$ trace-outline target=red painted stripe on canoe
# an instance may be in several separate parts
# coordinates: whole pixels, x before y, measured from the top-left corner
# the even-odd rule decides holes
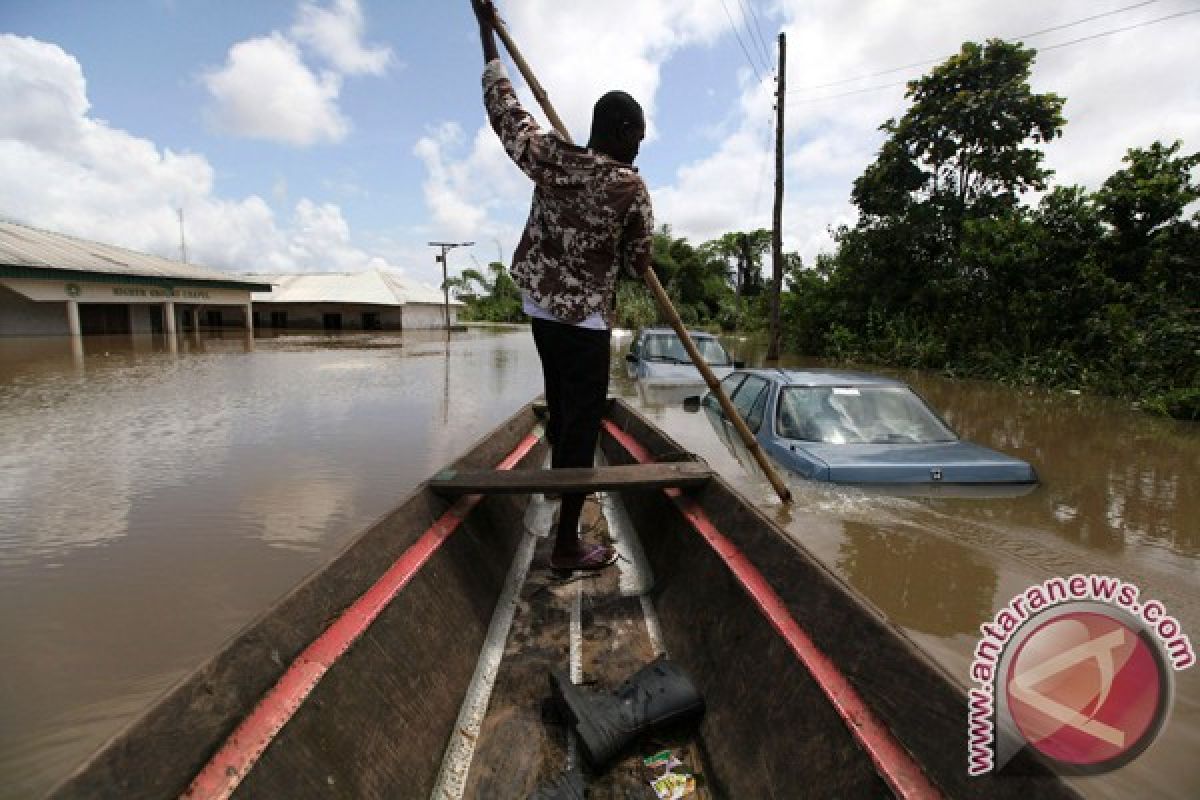
[[[817,646],[791,615],[783,601],[766,580],[734,543],[722,534],[695,500],[673,488],[663,490],[676,504],[695,530],[704,538],[725,563],[773,626],[787,642],[812,675],[848,728],[871,758],[881,776],[898,796],[904,798],[934,798],[942,795],[891,732],[873,713],[845,676]],[[653,456],[642,444],[606,418],[603,422],[605,430],[640,463],[654,462]]]
[[[480,501],[480,494],[461,497],[411,546],[403,553],[383,575],[297,657],[273,687],[230,736],[216,754],[194,779],[182,796],[188,800],[223,800],[231,795],[273,739],[299,708],[324,675],[362,634],[454,531]],[[496,467],[500,470],[510,470],[531,450],[539,438],[531,433]]]

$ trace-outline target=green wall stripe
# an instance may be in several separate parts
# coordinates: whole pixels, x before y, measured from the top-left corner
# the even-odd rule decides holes
[[[255,292],[269,292],[273,287],[269,284],[229,281],[105,273],[77,270],[32,267],[13,265],[0,265],[0,277],[83,282],[103,284],[121,284],[151,286],[164,289],[173,289],[181,287],[228,289]]]

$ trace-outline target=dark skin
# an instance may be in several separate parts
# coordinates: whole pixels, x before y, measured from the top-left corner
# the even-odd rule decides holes
[[[622,123],[619,130],[612,136],[601,138],[592,138],[588,143],[588,148],[604,154],[620,162],[632,165],[638,154],[640,145],[645,135],[645,120],[640,118]],[[484,60],[485,64],[499,57],[495,36],[495,27],[498,16],[494,4],[489,0],[470,0],[479,25]]]
[[[585,497],[581,494],[570,494],[562,496],[559,512],[559,520],[551,560],[552,564],[572,564],[586,553],[578,531],[578,523]],[[614,134],[603,138],[593,137],[588,144],[588,148],[630,165],[636,157],[645,131],[644,120],[640,118],[622,123]],[[495,35],[498,15],[491,0],[470,0],[478,22],[485,65],[499,56]]]

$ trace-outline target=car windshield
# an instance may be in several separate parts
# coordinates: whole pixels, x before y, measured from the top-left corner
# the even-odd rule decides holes
[[[650,361],[664,361],[678,363],[690,363],[690,360],[679,337],[675,333],[647,334],[642,349],[642,357]],[[728,356],[720,343],[714,338],[706,336],[692,339],[704,360],[711,365],[726,365],[730,363]]]
[[[956,435],[931,412],[921,399],[906,387],[881,387],[785,387],[781,393],[778,411],[778,431],[783,438],[838,444],[857,443],[926,443],[956,441]]]

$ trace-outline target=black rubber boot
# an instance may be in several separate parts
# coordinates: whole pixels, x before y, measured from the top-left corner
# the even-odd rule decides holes
[[[638,671],[613,692],[592,692],[573,684],[565,673],[555,670],[551,672],[551,688],[579,738],[583,751],[592,767],[602,769],[628,745],[645,733],[688,720],[699,720],[704,711],[704,700],[689,677],[676,665],[663,656]]]
[[[585,784],[583,776],[577,768],[566,771],[550,784],[541,787],[531,795],[529,800],[585,800]]]

